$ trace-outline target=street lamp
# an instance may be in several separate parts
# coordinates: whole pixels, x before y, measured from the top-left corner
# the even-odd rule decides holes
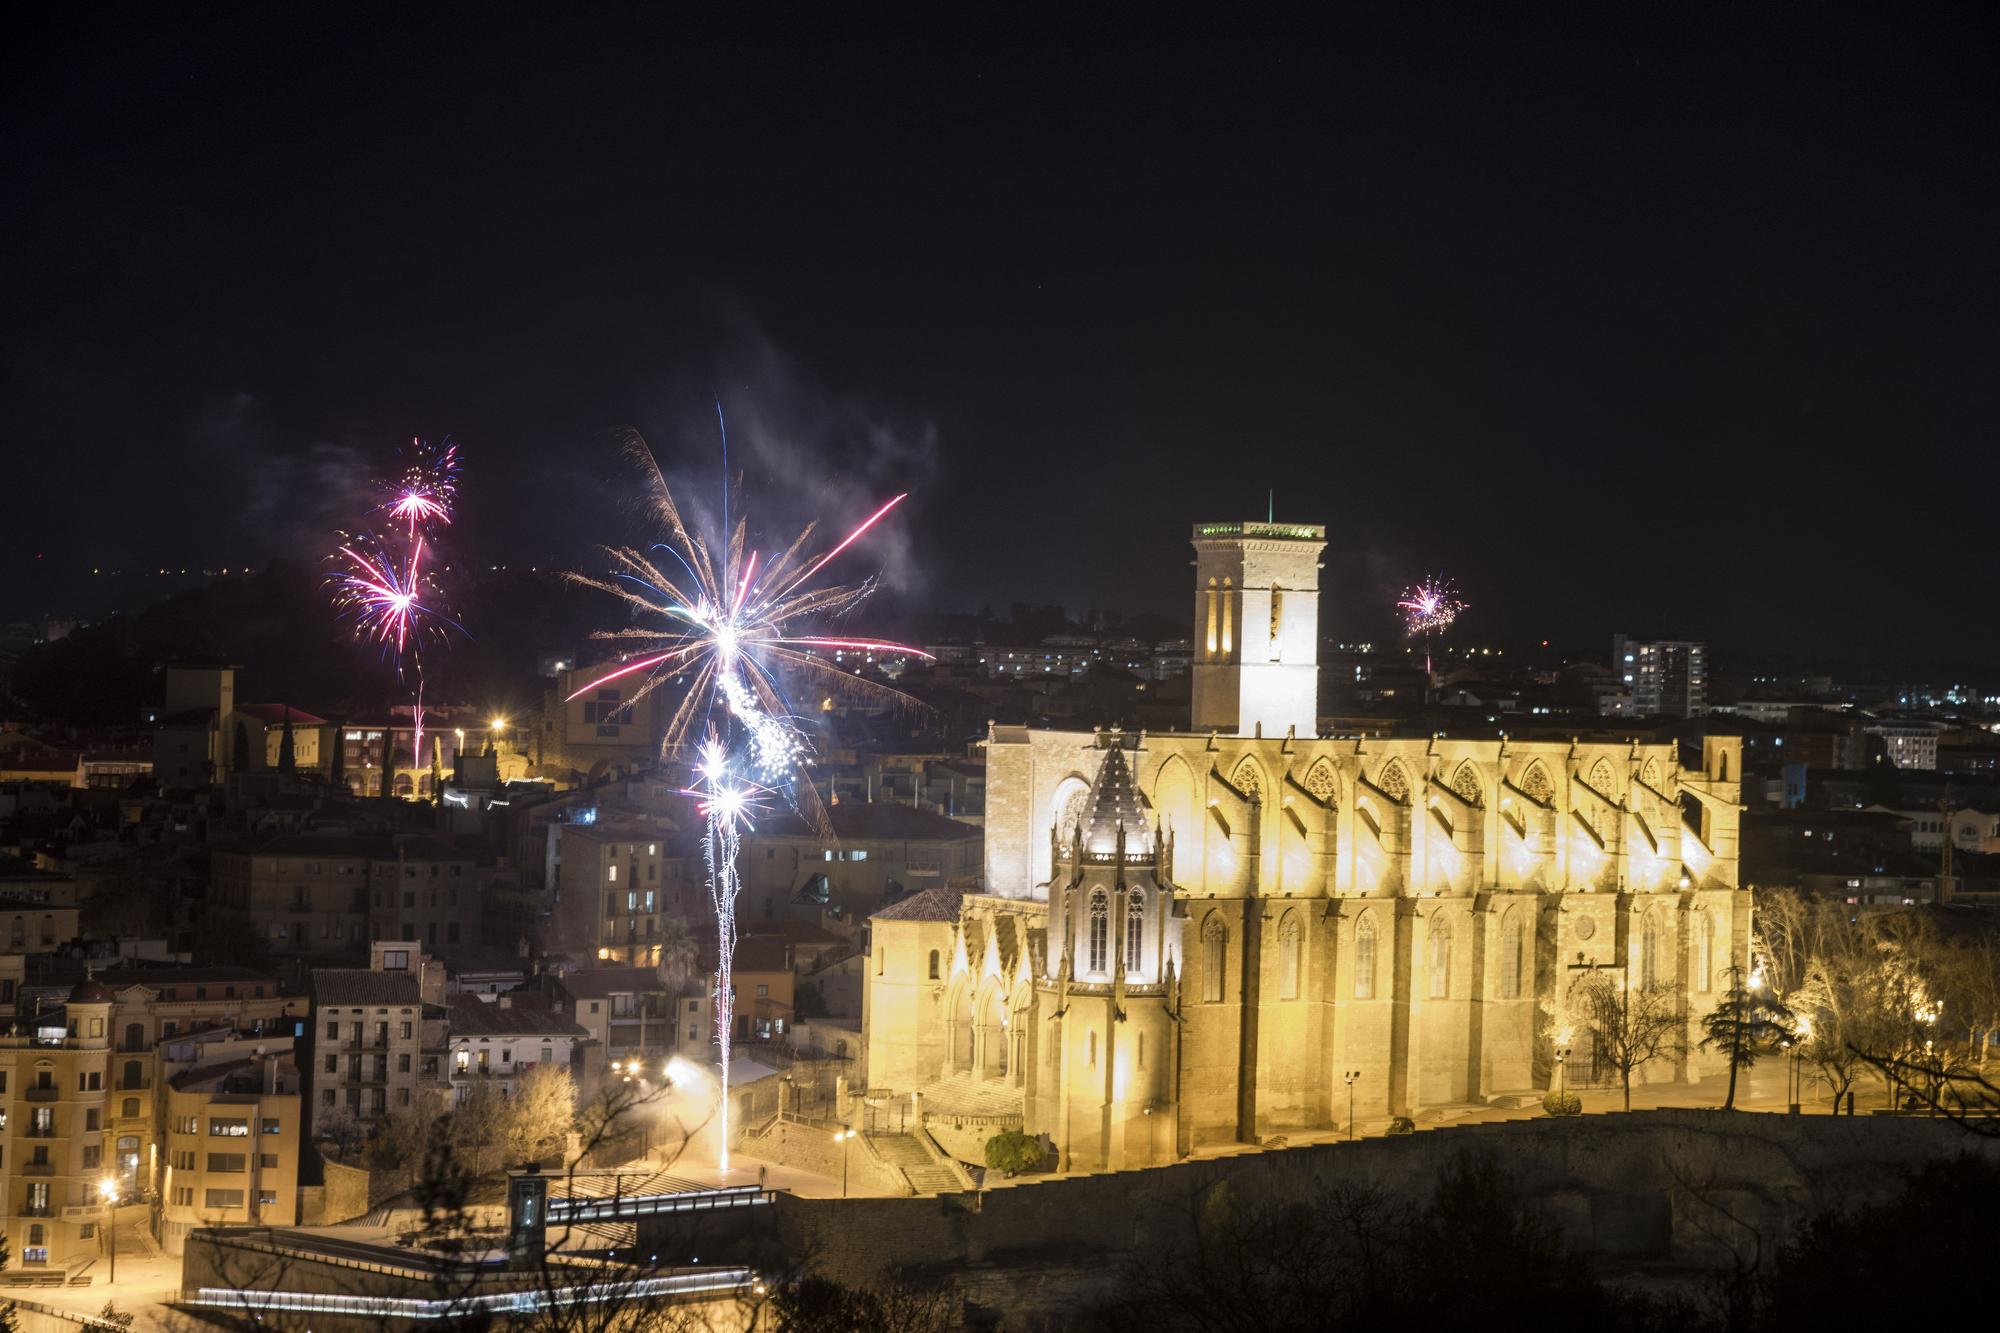
[[[1353,1141],[1355,1134],[1355,1085],[1361,1076],[1360,1070],[1346,1072],[1343,1077],[1349,1092],[1349,1114],[1348,1137],[1349,1141]]]
[[[1558,1069],[1558,1104],[1566,1103],[1566,1066],[1571,1050],[1572,1034],[1566,1030],[1557,1037],[1557,1044],[1553,1053]]]
[[[851,1142],[856,1136],[856,1131],[851,1128],[844,1128],[834,1134],[834,1140],[843,1144],[843,1159],[842,1198],[848,1197],[849,1181],[849,1163],[851,1159]]]
[[[108,1217],[109,1247],[109,1283],[116,1284],[116,1209],[119,1202],[119,1183],[114,1176],[106,1176],[99,1182],[99,1192],[105,1203]]]

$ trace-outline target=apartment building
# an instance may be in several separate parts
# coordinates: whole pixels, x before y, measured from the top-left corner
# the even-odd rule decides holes
[[[106,1107],[109,1172],[119,1180],[121,1192],[129,1198],[157,1182],[155,1173],[162,1151],[157,1110],[164,1069],[176,1048],[205,1036],[234,1035],[289,1047],[306,1015],[306,997],[286,994],[275,978],[243,967],[183,968],[119,968],[99,975],[97,981],[115,997],[110,1029],[115,1048],[106,1074],[110,1093]]]
[[[188,1232],[197,1227],[234,1224],[289,1226],[298,1222],[298,1166],[302,1147],[300,1073],[289,1051],[259,1057],[253,1054],[184,1070],[168,1081],[162,1101],[163,1149],[155,1232],[166,1251],[179,1255]]]
[[[503,993],[490,1001],[465,992],[451,996],[449,1007],[449,1045],[451,1054],[448,1075],[453,1105],[462,1104],[478,1086],[489,1086],[504,1096],[513,1096],[519,1079],[538,1066],[553,1066],[584,1075],[576,1066],[581,1049],[590,1040],[584,1029],[559,1013],[538,993]]]
[[[416,950],[394,941],[374,944],[370,969],[315,969],[312,978],[309,1133],[316,1138],[345,1111],[366,1130],[378,1125],[389,1113],[415,1105],[424,1097],[444,1098],[447,1027],[443,967]]]
[[[1614,635],[1612,668],[1632,694],[1632,711],[1638,716],[1698,717],[1707,711],[1706,684],[1706,644],[1697,641],[1649,640]]]
[[[88,977],[73,989],[66,1005],[16,1023],[10,1035],[0,1036],[0,1212],[0,1226],[10,1247],[9,1273],[75,1272],[99,1257],[108,1211],[101,1186],[107,1170],[105,1130],[112,1041],[113,993],[101,983]]]
[[[277,956],[363,957],[369,941],[384,938],[411,941],[429,948],[477,940],[478,921],[477,866],[471,857],[422,837],[380,835],[281,834],[250,847],[217,848],[212,855],[212,910],[233,914],[261,934]]]
[[[646,967],[609,966],[578,969],[551,980],[551,993],[558,1011],[601,1047],[607,1060],[673,1055],[678,1047],[677,1002],[669,995],[657,970]]]
[[[667,892],[686,883],[685,873],[667,874],[670,862],[677,873],[685,870],[679,859],[666,856],[663,836],[655,827],[625,821],[550,825],[548,882],[552,887],[547,951],[567,954],[572,958],[638,965],[657,964],[660,956],[660,927]]]
[[[883,802],[863,803],[844,800],[827,807],[827,831],[791,814],[768,819],[743,835],[740,866],[744,887],[739,913],[746,919],[769,919],[794,914],[815,918],[826,908],[859,920],[911,893],[982,873],[983,835],[980,828],[913,806]]]

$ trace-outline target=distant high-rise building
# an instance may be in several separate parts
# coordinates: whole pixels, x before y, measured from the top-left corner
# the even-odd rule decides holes
[[[1706,645],[1698,641],[1642,640],[1615,634],[1612,667],[1632,693],[1632,713],[1641,716],[1695,717],[1706,713]]]

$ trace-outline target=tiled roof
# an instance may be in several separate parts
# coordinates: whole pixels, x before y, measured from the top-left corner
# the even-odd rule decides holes
[[[281,726],[288,717],[294,727],[327,725],[326,720],[299,709],[280,704],[251,704],[237,703],[234,711],[274,726]]]
[[[460,994],[452,998],[449,1008],[449,1031],[452,1036],[558,1036],[581,1037],[587,1035],[581,1028],[541,1005],[490,1003],[472,995]]]
[[[960,890],[945,888],[930,888],[911,895],[873,914],[872,919],[896,920],[958,921],[962,894]]]
[[[665,990],[664,984],[657,970],[641,967],[610,967],[606,968],[585,968],[570,972],[561,978],[561,985],[573,998],[602,998],[615,993],[649,993]]]
[[[760,937],[738,938],[733,968],[738,972],[784,972],[792,969],[792,947],[782,938],[762,936]]]
[[[387,972],[368,969],[315,969],[311,975],[315,1004],[378,1005],[412,1005],[421,1002],[421,984],[415,974],[406,972]]]

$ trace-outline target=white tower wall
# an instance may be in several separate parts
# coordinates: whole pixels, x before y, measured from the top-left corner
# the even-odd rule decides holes
[[[1325,527],[1315,525],[1243,522],[1197,524],[1193,533],[1196,573],[1192,707],[1192,729],[1236,735],[1316,734],[1319,557],[1325,546]]]

